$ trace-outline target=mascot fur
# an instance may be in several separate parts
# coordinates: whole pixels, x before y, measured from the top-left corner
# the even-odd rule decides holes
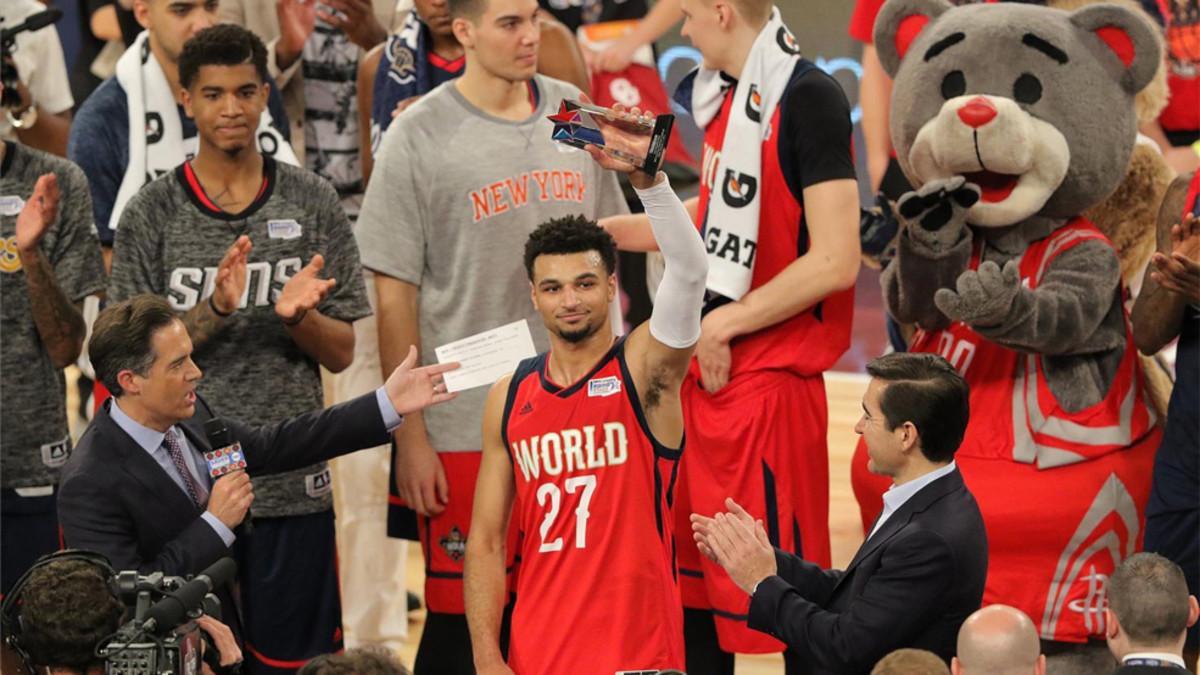
[[[1116,5],[1092,5],[1073,12],[1013,3],[955,7],[942,0],[892,0],[880,11],[874,41],[884,68],[894,79],[891,132],[900,164],[916,189],[896,204],[901,227],[896,256],[881,278],[888,311],[899,321],[919,326],[910,350],[943,354],[971,385],[971,421],[955,460],[981,508],[988,531],[990,564],[984,603],[1008,603],[1028,613],[1044,639],[1077,643],[1104,638],[1104,582],[1118,563],[1139,549],[1154,452],[1160,435],[1126,317],[1121,260],[1109,237],[1083,215],[1107,200],[1127,176],[1138,130],[1135,97],[1153,79],[1162,59],[1161,40],[1146,18]],[[863,507],[879,498],[855,483]]]

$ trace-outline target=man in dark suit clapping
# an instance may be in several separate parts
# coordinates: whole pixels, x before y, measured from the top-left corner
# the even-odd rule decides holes
[[[227,555],[253,498],[252,477],[288,470],[385,443],[404,416],[454,397],[446,392],[443,375],[454,363],[415,368],[415,349],[377,391],[328,409],[309,412],[268,427],[250,428],[226,417],[226,425],[244,453],[244,468],[212,478],[204,453],[212,450],[204,426],[216,415],[194,389],[202,374],[191,359],[192,343],[181,320],[164,298],[141,294],[107,308],[97,317],[88,350],[98,377],[114,394],[92,421],[64,469],[57,506],[67,546],[103,553],[116,569],[184,576],[197,573]],[[239,625],[227,589],[220,590],[226,621],[237,632]]]
[[[1106,623],[1106,638],[1111,652],[1122,664],[1116,675],[1168,675],[1189,673],[1182,655],[1187,629],[1200,619],[1200,607],[1195,596],[1189,595],[1183,571],[1175,563],[1156,553],[1138,553],[1123,561],[1110,577],[1107,588],[1108,608],[1105,613]]]
[[[693,528],[701,551],[724,568],[738,586],[751,595],[748,625],[785,641],[788,673],[835,674],[867,673],[878,660],[897,648],[910,647],[932,651],[948,661],[954,653],[959,626],[981,605],[987,568],[987,540],[982,517],[953,460],[969,418],[967,385],[949,363],[936,355],[895,353],[873,360],[866,368],[872,377],[863,401],[864,414],[855,429],[867,442],[870,471],[891,477],[894,485],[884,496],[884,508],[867,539],[845,571],[826,570],[772,546],[763,524],[730,499],[725,502],[730,511],[711,518],[693,513]]]

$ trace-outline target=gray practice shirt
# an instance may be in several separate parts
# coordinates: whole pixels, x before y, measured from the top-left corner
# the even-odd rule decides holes
[[[268,424],[324,406],[318,363],[300,349],[274,311],[274,304],[285,283],[318,253],[325,257],[324,278],[335,278],[338,284],[317,308],[328,317],[350,322],[371,314],[357,250],[348,220],[331,185],[313,173],[263,157],[266,182],[260,196],[239,215],[215,211],[183,166],[143,187],[123,211],[115,243],[109,298],[118,301],[143,292],[164,296],[182,314],[213,294],[217,266],[230,245],[242,234],[249,236],[254,247],[248,258],[247,290],[240,308],[210,340],[197,348],[192,358],[205,373],[197,388],[218,412],[252,425]],[[323,463],[286,473],[256,478],[253,512],[256,517],[299,515],[327,510],[332,504],[328,469]]]
[[[0,170],[0,367],[0,477],[4,488],[38,487],[57,483],[58,469],[66,462],[71,448],[65,405],[65,384],[62,371],[53,365],[35,326],[27,283],[16,248],[15,225],[22,203],[30,197],[41,174],[55,173],[60,191],[59,217],[46,231],[40,245],[66,298],[78,303],[89,295],[103,291],[105,282],[99,244],[94,230],[87,182],[82,170],[69,161],[16,143],[5,142],[5,154]]]
[[[439,86],[394,120],[385,134],[355,231],[365,267],[420,287],[419,322],[422,364],[436,363],[435,348],[446,343],[525,318],[540,352],[549,348],[545,329],[529,298],[529,283],[523,262],[524,245],[531,231],[551,218],[580,214],[591,219],[628,212],[615,174],[598,167],[585,152],[551,141],[552,124],[547,118],[564,98],[578,99],[580,91],[572,85],[538,75],[532,82],[531,94],[536,97],[535,113],[523,121],[508,121],[491,116],[466,101],[452,81]],[[487,386],[462,392],[456,399],[423,412],[431,444],[438,451],[478,451],[481,447],[481,421]]]

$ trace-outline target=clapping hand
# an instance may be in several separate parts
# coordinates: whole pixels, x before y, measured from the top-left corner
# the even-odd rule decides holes
[[[775,553],[761,521],[757,521],[732,499],[726,499],[727,513],[718,512],[712,519],[693,512],[691,519],[695,540],[701,553],[725,569],[737,586],[748,593],[753,593],[758,583],[777,572]]]
[[[293,325],[297,324],[302,320],[305,313],[316,308],[320,303],[336,285],[336,279],[323,279],[319,277],[324,265],[324,257],[317,253],[306,266],[298,272],[284,285],[275,304],[275,312],[286,324]]]
[[[252,249],[252,244],[248,236],[239,236],[225,254],[219,264],[215,281],[213,294],[211,298],[212,308],[222,315],[232,314],[240,304],[246,288],[247,278],[247,258]]]
[[[1152,279],[1161,286],[1182,296],[1192,303],[1200,303],[1200,217],[1189,213],[1182,222],[1173,226],[1171,232],[1171,254],[1155,253],[1152,258],[1150,274]]]
[[[57,219],[60,195],[56,174],[51,173],[41,175],[36,183],[33,193],[27,201],[18,216],[15,225],[15,238],[18,252],[29,252],[36,249],[51,224]]]

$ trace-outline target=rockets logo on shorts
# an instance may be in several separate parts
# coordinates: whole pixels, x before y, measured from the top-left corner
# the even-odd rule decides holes
[[[734,208],[741,208],[752,202],[757,192],[757,179],[746,174],[738,172],[733,169],[727,169],[722,194],[725,203]]]
[[[465,556],[467,538],[463,534],[459,527],[455,524],[446,536],[440,539],[439,544],[449,557],[456,562],[462,560]]]
[[[1042,635],[1054,635],[1064,609],[1083,615],[1084,626],[1090,635],[1102,635],[1105,628],[1104,616],[1107,575],[1097,572],[1097,567],[1104,570],[1112,570],[1136,551],[1140,526],[1137,505],[1124,483],[1112,473],[1099,490],[1059,559],[1055,576],[1050,586],[1041,625]],[[1096,542],[1107,542],[1102,547]]]

